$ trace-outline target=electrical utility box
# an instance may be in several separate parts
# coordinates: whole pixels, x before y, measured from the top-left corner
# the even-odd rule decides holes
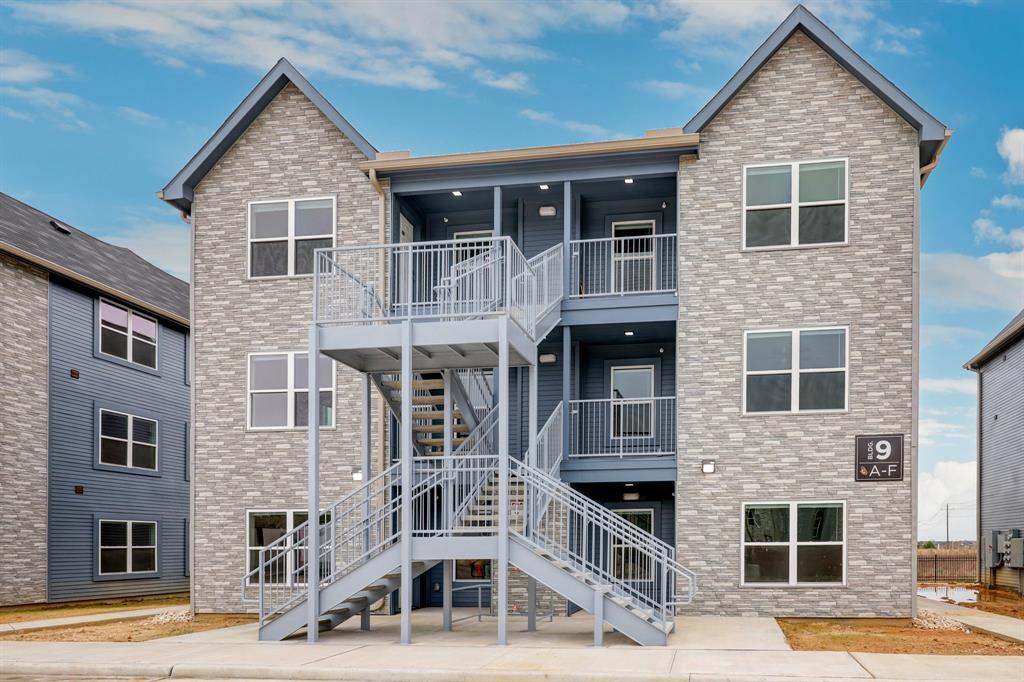
[[[1010,539],[1009,543],[1010,547],[1008,567],[1020,569],[1024,567],[1024,538],[1019,537],[1015,537]]]
[[[999,531],[991,530],[984,535],[982,541],[983,561],[985,568],[996,568],[1002,564],[1002,554],[1000,550]]]

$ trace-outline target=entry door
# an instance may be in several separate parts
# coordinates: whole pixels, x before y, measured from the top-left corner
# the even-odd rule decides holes
[[[654,436],[654,365],[613,366],[610,371],[611,397],[611,436],[613,447],[621,452],[627,453],[645,445],[649,445],[648,441]]]
[[[655,253],[654,242],[655,224],[653,220],[612,222],[613,249],[612,258],[612,292],[623,293],[652,291],[654,287]]]

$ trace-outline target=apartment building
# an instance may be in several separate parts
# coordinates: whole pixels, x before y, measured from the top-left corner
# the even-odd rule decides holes
[[[334,626],[381,603],[402,614],[402,640],[412,641],[410,610],[438,604],[449,627],[452,605],[490,604],[500,643],[507,640],[509,613],[535,619],[582,609],[642,644],[663,644],[678,614],[908,617],[914,607],[919,196],[951,132],[893,85],[803,7],[797,7],[712,100],[683,127],[653,130],[636,139],[421,157],[377,150],[285,59],[278,63],[159,195],[193,222],[194,341],[194,604],[199,611],[259,610],[261,639]],[[310,556],[317,556],[321,581],[305,580]]]
[[[1024,310],[1022,310],[981,350],[963,366],[978,375],[978,427],[977,432],[979,575],[983,585],[1024,593],[1024,497],[1021,492],[1024,488]]]
[[[0,193],[0,295],[6,323],[0,328],[0,503],[0,531],[10,545],[0,556],[3,583],[0,605],[160,594],[188,591],[188,501],[189,379],[187,366],[189,286],[126,249],[105,243],[6,194]]]

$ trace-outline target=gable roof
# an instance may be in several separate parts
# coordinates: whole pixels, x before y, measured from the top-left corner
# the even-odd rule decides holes
[[[916,129],[919,133],[920,162],[924,176],[931,169],[926,167],[935,162],[951,132],[944,125],[921,107],[867,62],[821,21],[802,5],[796,7],[725,85],[684,127],[685,132],[698,133],[706,127],[756,73],[797,30],[801,30],[827,53]]]
[[[283,88],[289,83],[294,85],[369,159],[376,158],[377,151],[298,71],[290,62],[282,57],[243,100],[213,135],[157,196],[163,200],[173,205],[184,213],[190,213],[194,189],[214,165]]]
[[[189,325],[189,284],[157,267],[128,249],[104,242],[0,191],[0,252],[6,252],[49,271],[56,273],[185,326]]]
[[[965,369],[976,371],[984,364],[1014,343],[1024,338],[1024,308],[982,349],[982,350],[964,365]]]

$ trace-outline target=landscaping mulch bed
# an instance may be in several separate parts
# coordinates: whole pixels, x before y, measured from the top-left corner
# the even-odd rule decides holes
[[[0,607],[0,624],[14,623],[107,613],[128,610],[186,605],[190,602],[188,593],[178,593],[178,594],[72,602],[24,605]]]
[[[915,626],[911,619],[835,619],[779,618],[777,620],[793,650],[804,651],[845,651],[871,653],[888,653],[911,654],[1024,656],[1024,644],[1011,642],[979,632],[965,631],[951,624],[949,629],[931,629]],[[926,617],[921,625],[935,626],[934,622]]]
[[[37,641],[110,642],[137,642],[189,634],[255,622],[256,616],[245,614],[197,614],[193,616],[187,614],[160,614],[150,617],[44,629],[31,631],[0,634],[0,640]]]

